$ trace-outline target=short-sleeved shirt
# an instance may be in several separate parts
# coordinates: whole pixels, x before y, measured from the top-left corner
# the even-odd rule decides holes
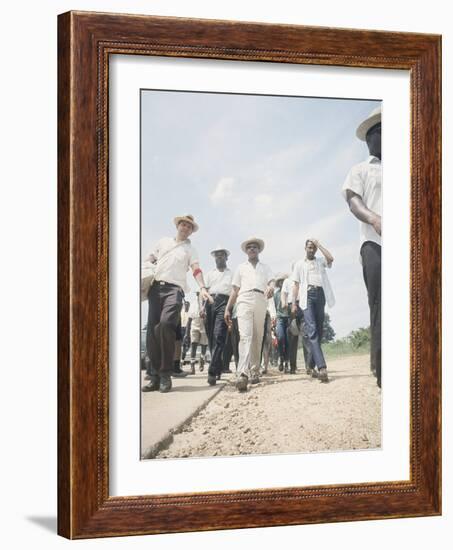
[[[163,281],[180,286],[185,292],[189,291],[186,276],[187,272],[192,265],[199,262],[197,250],[191,244],[189,239],[179,242],[172,238],[164,238],[159,240],[152,253],[157,259],[157,263],[155,277],[156,281]]]
[[[307,308],[307,296],[309,281],[308,273],[312,262],[313,261],[306,258],[295,263],[291,279],[299,284],[299,304],[302,310]],[[330,267],[325,258],[315,258],[314,261],[320,274],[321,284],[323,289],[328,307],[333,307],[335,303],[335,299],[326,271],[326,267]]]
[[[274,278],[270,267],[258,261],[255,267],[248,260],[238,266],[234,274],[232,282],[233,285],[240,288],[239,292],[239,296],[244,293],[256,289],[264,292],[269,284]]]
[[[233,274],[230,269],[227,268],[223,271],[219,271],[218,269],[214,269],[208,272],[206,276],[205,282],[210,294],[219,294],[230,295],[232,290],[232,282]]]
[[[381,160],[374,156],[369,156],[367,160],[352,167],[342,187],[342,193],[345,199],[347,198],[347,190],[350,190],[360,196],[366,207],[377,214],[382,216],[382,169]],[[365,241],[371,241],[381,245],[381,236],[377,234],[372,225],[359,221],[360,239],[360,248]]]

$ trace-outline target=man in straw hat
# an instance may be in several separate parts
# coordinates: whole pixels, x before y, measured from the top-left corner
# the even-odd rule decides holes
[[[239,362],[237,372],[238,377],[236,385],[239,391],[247,391],[249,376],[251,383],[259,382],[259,371],[265,319],[268,298],[272,297],[274,288],[274,279],[270,268],[259,261],[259,255],[264,248],[264,241],[256,237],[251,237],[242,243],[241,248],[248,256],[248,260],[240,265],[234,274],[232,283],[233,289],[225,311],[225,320],[228,326],[232,326],[231,313],[234,305],[237,300],[237,315],[240,338],[239,343]]]
[[[202,272],[199,265],[198,254],[188,237],[199,228],[193,216],[188,214],[174,218],[174,223],[176,227],[176,236],[172,238],[164,238],[159,241],[150,256],[150,261],[156,264],[154,281],[148,293],[147,353],[150,359],[150,381],[147,385],[142,387],[142,391],[158,391],[165,393],[171,390],[171,373],[174,359],[176,334],[182,307],[184,292],[188,290],[186,274],[190,267],[200,289],[203,299],[212,300],[206,289]]]
[[[356,136],[367,144],[369,155],[365,161],[352,167],[343,185],[342,192],[353,215],[359,220],[360,240],[360,253],[364,279],[367,290],[370,313],[370,324],[371,340],[370,363],[371,369],[377,380],[377,385],[381,388],[381,217],[382,213],[381,192],[382,177],[381,158],[381,106],[371,112],[367,118],[357,127]]]
[[[215,385],[217,379],[220,379],[223,367],[223,354],[225,346],[227,331],[227,326],[224,318],[226,306],[232,291],[232,281],[233,273],[227,266],[227,260],[230,254],[229,250],[223,247],[219,246],[210,252],[215,260],[216,267],[207,273],[206,280],[206,285],[214,301],[213,303],[207,302],[205,306],[206,316],[206,328],[208,337],[211,359],[208,371],[208,384]]]
[[[324,383],[328,382],[327,366],[321,346],[324,321],[324,311],[326,302],[329,307],[333,307],[335,303],[334,295],[325,268],[331,268],[334,259],[330,252],[320,244],[317,239],[306,239],[305,248],[306,257],[295,263],[292,275],[294,283],[292,305],[292,315],[296,317],[298,308],[297,299],[299,300],[299,305],[303,312],[304,322],[304,329],[306,333],[314,362],[318,369],[319,380]],[[322,252],[324,258],[317,258],[316,253],[318,249]]]

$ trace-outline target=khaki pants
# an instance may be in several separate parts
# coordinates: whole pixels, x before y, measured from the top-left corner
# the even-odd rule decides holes
[[[237,318],[240,337],[239,344],[239,359],[237,371],[238,376],[243,374],[249,377],[259,376],[261,352],[263,339],[265,318],[267,306],[267,302],[263,294],[257,292],[249,291],[239,296],[237,304]]]

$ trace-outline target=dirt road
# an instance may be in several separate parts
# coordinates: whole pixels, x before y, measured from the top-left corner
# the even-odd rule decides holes
[[[161,451],[155,458],[223,456],[246,454],[288,453],[379,448],[381,443],[381,393],[369,371],[369,355],[330,360],[329,365],[330,384],[322,384],[318,380],[309,378],[301,368],[296,375],[283,374],[272,368],[257,386],[249,386],[248,393],[238,393],[233,384],[234,378],[216,396],[180,433],[174,435],[173,441],[168,448]]]

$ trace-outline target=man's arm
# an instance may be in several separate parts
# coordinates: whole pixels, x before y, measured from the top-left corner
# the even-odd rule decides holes
[[[359,195],[348,189],[346,191],[346,199],[348,203],[350,210],[355,217],[359,220],[370,225],[372,225],[378,235],[381,235],[381,216],[367,208],[364,203],[362,199]]]
[[[325,247],[321,245],[319,241],[315,239],[310,239],[321,252],[324,256],[326,260],[328,267],[330,267],[334,260],[333,256],[332,255]]]
[[[287,285],[283,285],[282,290],[280,296],[280,300],[282,309],[284,309],[287,307],[288,303],[288,292],[286,288],[284,287]]]
[[[200,295],[203,299],[212,303],[215,302],[207,290],[206,287],[203,276],[203,274],[198,262],[191,264],[192,273],[194,277],[200,288]]]
[[[297,304],[296,302],[298,297],[299,291],[300,283],[296,281],[294,281],[293,293],[292,302],[291,313],[295,315],[296,315],[297,311]]]
[[[275,287],[275,281],[276,280],[272,279],[268,282],[268,285],[264,293],[265,298],[268,299],[272,297],[274,293]]]
[[[240,288],[235,285],[233,285],[232,290],[232,292],[229,298],[227,305],[225,309],[224,319],[229,329],[232,325],[232,320],[231,315],[232,311],[237,299]]]

